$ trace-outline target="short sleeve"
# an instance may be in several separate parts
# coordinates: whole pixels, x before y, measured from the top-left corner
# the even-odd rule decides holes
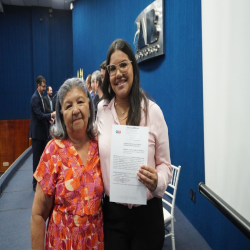
[[[40,161],[36,170],[34,174],[34,177],[40,185],[45,195],[49,197],[53,197],[55,193],[56,181],[57,178],[56,167],[57,164],[55,154],[55,144],[54,139],[47,144],[47,145],[41,157]]]

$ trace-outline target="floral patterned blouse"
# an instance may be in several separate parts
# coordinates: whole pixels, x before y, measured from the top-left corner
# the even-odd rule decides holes
[[[47,225],[45,249],[104,249],[103,222],[103,218],[101,206],[101,200],[103,196],[103,182],[101,176],[100,164],[97,141],[91,140],[90,142],[86,166],[84,166],[81,159],[73,145],[69,140],[63,140],[53,139],[47,145],[42,155],[38,166],[34,176],[42,188],[45,195],[54,199],[54,206]]]

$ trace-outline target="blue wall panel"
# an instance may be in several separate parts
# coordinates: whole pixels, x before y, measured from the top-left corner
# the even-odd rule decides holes
[[[191,222],[204,237],[213,249],[250,249],[250,242],[244,235],[200,194],[197,189],[199,182],[205,181],[204,164],[203,104],[202,63],[201,5],[201,1],[193,0],[165,0],[165,55],[139,64],[141,76],[141,86],[152,95],[163,111],[169,130],[171,158],[173,164],[182,166],[177,196],[177,205]],[[135,29],[134,22],[143,9],[153,2],[152,0],[131,0],[121,1],[111,0],[107,1],[95,0],[79,0],[74,3],[73,18],[73,69],[75,76],[78,68],[83,68],[85,76],[99,68],[99,64],[105,59],[110,44],[117,38],[124,38],[132,47]],[[189,196],[190,187],[196,191],[196,203],[191,202]]]
[[[120,1],[112,0],[106,1],[94,0],[78,1],[74,4],[73,15],[73,59],[74,57],[73,66],[75,76],[78,69],[83,68],[85,77],[89,74],[93,73],[95,70],[99,69],[99,65],[106,59],[107,51],[111,43],[117,38],[122,38],[127,40],[131,44],[133,43],[134,23],[135,19],[144,8],[144,6],[150,5],[150,1],[137,1],[131,5],[131,1]]]
[[[33,80],[34,84],[36,82],[36,78],[39,74],[40,75],[44,76],[47,81],[50,79],[50,66],[49,68],[50,61],[50,57],[49,48],[50,44],[49,35],[50,22],[48,10],[47,8],[33,8],[32,15],[32,28],[33,50],[33,69],[34,75]],[[41,23],[40,18],[44,19]]]
[[[72,11],[53,10],[52,17],[49,17],[49,8],[29,7],[22,7],[4,6],[5,13],[0,13],[0,46],[1,50],[0,61],[0,84],[1,88],[0,95],[0,105],[5,108],[0,112],[0,120],[15,119],[26,119],[30,118],[30,100],[32,95],[36,88],[36,76],[43,75],[47,81],[47,85],[52,85],[54,93],[67,78],[72,77],[73,63],[73,47],[72,24]],[[39,21],[42,17],[42,22]]]
[[[31,17],[31,13],[30,8],[22,8],[5,6],[5,13],[0,13],[0,51],[1,49],[0,58],[0,104],[1,108],[0,115],[0,119],[25,119],[29,118],[30,109],[29,105],[31,93],[32,69],[32,60]],[[28,98],[24,98],[27,94]]]
[[[73,45],[72,22],[72,12],[66,11],[68,12],[57,10],[53,10],[53,17],[50,21],[50,35],[49,33],[50,41],[50,78],[51,82],[48,84],[52,85],[53,89],[57,90],[65,80],[73,76]]]
[[[50,55],[49,51],[50,43],[49,35],[50,21],[48,10],[47,8],[40,8],[36,7],[38,8],[33,8],[32,15],[32,24],[33,54],[33,69],[34,75],[33,80],[34,84],[36,81],[36,77],[39,75],[43,75],[48,82],[47,84],[49,84],[50,74],[50,66],[49,68],[50,60]],[[40,18],[44,19],[41,23]]]

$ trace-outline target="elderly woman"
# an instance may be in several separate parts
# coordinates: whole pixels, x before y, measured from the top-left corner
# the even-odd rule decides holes
[[[89,93],[87,87],[81,79],[73,78],[65,81],[57,93],[56,114],[56,124],[52,127],[51,132],[55,138],[48,143],[44,151],[34,176],[38,183],[35,195],[32,209],[31,226],[31,241],[32,249],[44,249],[45,243],[45,249],[104,249],[103,236],[103,220],[101,206],[101,200],[103,196],[103,184],[101,175],[97,143],[93,130],[94,116],[94,107]],[[46,231],[46,239],[44,243],[45,229],[45,221],[49,218]]]
[[[170,160],[168,133],[168,129],[162,112],[158,105],[147,98],[144,91],[140,87],[139,69],[132,49],[126,41],[119,39],[113,42],[108,51],[106,72],[103,84],[103,101],[99,103],[96,123],[98,131],[98,141],[102,173],[104,183],[105,195],[103,208],[104,218],[104,227],[105,249],[112,250],[127,250],[140,249],[147,250],[151,249],[158,250],[162,249],[164,241],[164,226],[162,204],[162,197],[172,176]],[[149,126],[148,143],[148,160],[147,165],[138,166],[138,172],[137,179],[147,187],[147,205],[143,206],[137,206],[133,204],[118,204],[109,200],[110,190],[110,161],[112,124],[120,125]]]

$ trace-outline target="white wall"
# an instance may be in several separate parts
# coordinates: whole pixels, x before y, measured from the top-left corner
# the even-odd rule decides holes
[[[204,112],[205,154],[205,177],[206,185],[210,188],[226,202],[230,205],[246,219],[250,222],[250,0],[202,0],[202,36],[203,58],[203,80]]]

